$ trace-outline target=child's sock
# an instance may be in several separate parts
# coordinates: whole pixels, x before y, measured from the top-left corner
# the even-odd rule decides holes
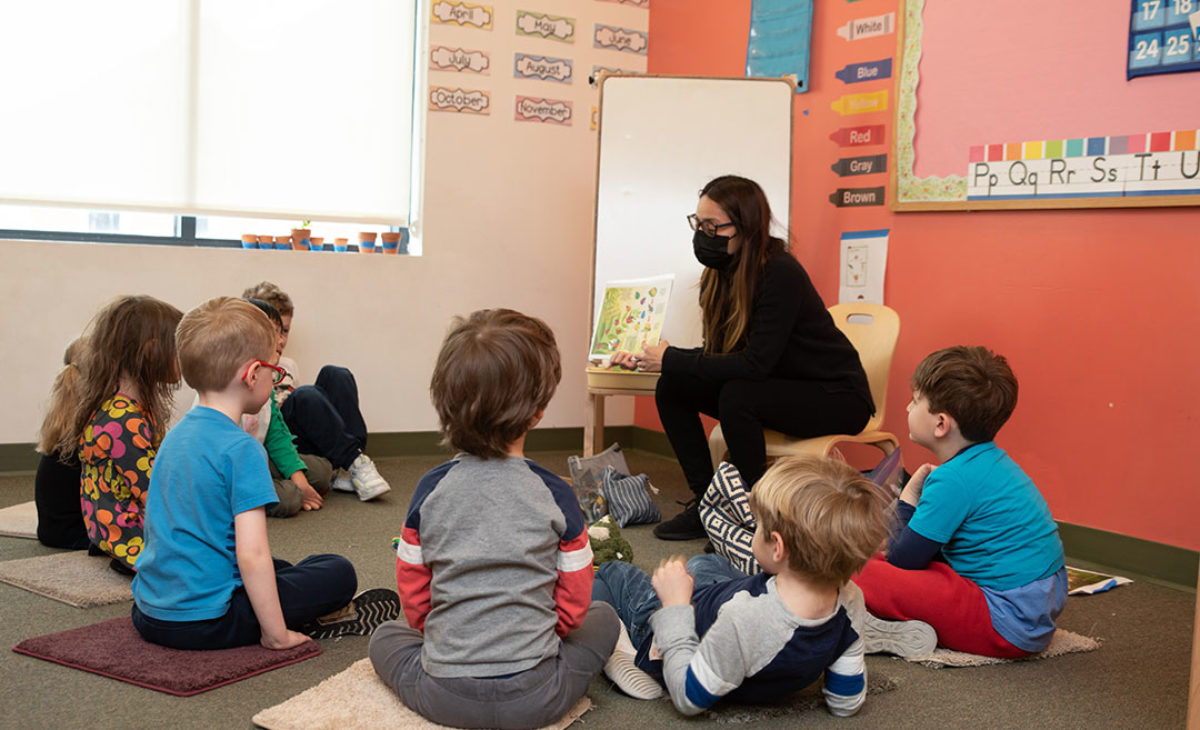
[[[637,699],[652,700],[663,696],[663,688],[652,676],[637,667],[635,663],[636,649],[633,645],[624,624],[622,622],[617,643],[611,656],[604,668],[605,675],[620,689],[629,696]]]

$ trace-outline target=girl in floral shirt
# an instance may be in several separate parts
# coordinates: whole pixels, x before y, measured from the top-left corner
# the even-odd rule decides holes
[[[152,465],[170,413],[173,393],[180,379],[175,347],[175,329],[183,314],[173,306],[149,296],[125,296],[109,304],[93,321],[89,347],[81,370],[85,379],[76,413],[78,453],[81,464],[81,509],[88,537],[94,549],[112,557],[112,567],[119,572],[131,574],[143,545],[143,516]]]

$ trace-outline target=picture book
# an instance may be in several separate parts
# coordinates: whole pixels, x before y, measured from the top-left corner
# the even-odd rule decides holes
[[[669,274],[640,279],[610,282],[606,284],[603,299],[597,311],[589,360],[607,359],[620,350],[639,354],[646,346],[658,344],[664,322],[674,276]]]

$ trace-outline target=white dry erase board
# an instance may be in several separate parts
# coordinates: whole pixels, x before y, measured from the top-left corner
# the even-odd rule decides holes
[[[790,79],[714,78],[606,75],[600,83],[596,226],[592,288],[591,327],[607,282],[673,274],[675,279],[661,336],[675,346],[690,347],[701,345],[701,316],[698,300],[698,282],[702,267],[694,258],[686,216],[694,212],[700,190],[708,180],[728,173],[755,179],[765,191],[777,224],[775,234],[785,238],[789,217],[792,123],[794,84]]]

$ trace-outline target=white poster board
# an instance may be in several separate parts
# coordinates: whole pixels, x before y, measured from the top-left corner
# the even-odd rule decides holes
[[[675,346],[688,347],[701,345],[701,321],[697,287],[702,267],[694,258],[686,216],[694,212],[700,190],[708,180],[729,173],[754,179],[764,189],[777,224],[775,234],[785,238],[789,218],[793,85],[786,79],[708,78],[616,75],[603,78],[601,83],[595,249],[592,285],[592,322],[602,302],[606,283],[672,273],[675,279],[661,336]]]

